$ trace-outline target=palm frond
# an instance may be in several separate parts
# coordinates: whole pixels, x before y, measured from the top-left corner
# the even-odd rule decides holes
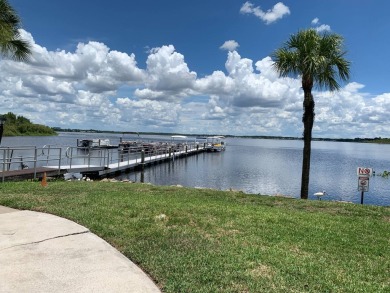
[[[3,55],[9,57],[14,60],[19,61],[28,61],[31,53],[30,44],[27,42],[23,40],[17,39],[19,40],[13,40],[0,47],[2,49],[0,49]]]
[[[18,61],[27,61],[31,53],[31,45],[26,41],[22,39],[19,32],[20,26],[20,20],[17,14],[13,8],[9,4],[7,0],[0,0],[0,54]]]
[[[303,76],[310,77],[316,87],[331,90],[337,90],[341,87],[337,80],[345,81],[349,79],[350,66],[350,62],[344,58],[345,52],[342,47],[343,42],[343,38],[339,35],[332,33],[328,33],[320,34],[313,29],[309,29],[300,31],[296,34],[290,36],[289,40],[279,49],[273,54],[274,66],[280,76]]]

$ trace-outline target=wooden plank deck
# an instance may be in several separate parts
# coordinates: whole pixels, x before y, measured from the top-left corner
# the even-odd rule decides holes
[[[57,176],[66,173],[66,170],[58,169],[58,166],[56,169],[44,167],[38,167],[36,168],[27,169],[6,171],[4,172],[0,171],[0,180],[2,180],[2,178],[6,178],[7,180],[12,179],[16,180],[23,179],[34,179],[34,172],[36,176],[36,178],[42,177],[45,172],[47,176]]]

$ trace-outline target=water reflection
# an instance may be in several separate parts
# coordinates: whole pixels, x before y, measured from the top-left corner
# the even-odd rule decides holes
[[[207,187],[225,190],[232,188],[250,193],[275,195],[279,194],[299,197],[300,191],[301,164],[302,158],[302,142],[298,141],[231,139],[228,143],[226,152],[219,153],[205,153],[168,163],[161,164],[145,169],[145,181],[161,185],[174,185],[178,184],[195,187]],[[369,166],[379,171],[390,170],[389,146],[366,144],[326,142],[313,142],[313,147],[309,194],[309,198],[316,200],[315,192],[326,190],[327,194],[322,200],[340,200],[360,203],[360,193],[357,189],[357,180],[356,169],[360,166]],[[365,194],[364,204],[390,205],[390,179],[385,179],[377,176],[370,179],[370,191]],[[126,174],[129,179],[135,178],[136,174]]]

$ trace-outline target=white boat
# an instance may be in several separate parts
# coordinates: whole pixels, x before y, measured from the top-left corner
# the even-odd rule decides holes
[[[187,136],[179,135],[175,135],[171,136],[172,141],[179,140],[183,140],[181,141],[186,140],[187,140]]]
[[[226,147],[225,138],[224,136],[213,136],[211,137],[207,137],[207,142],[206,147],[207,151],[212,152],[217,152],[224,151]]]
[[[172,147],[174,151],[178,151],[183,150],[185,146],[186,146],[188,142],[188,138],[187,136],[179,135],[174,135],[172,136],[171,137],[171,147]]]
[[[121,140],[118,147],[120,151],[127,151],[132,150],[134,152],[141,151],[142,149],[142,144],[136,141],[127,141]]]
[[[83,139],[81,140],[77,140],[77,145],[78,147],[89,148],[114,148],[118,146],[111,145],[109,139]]]

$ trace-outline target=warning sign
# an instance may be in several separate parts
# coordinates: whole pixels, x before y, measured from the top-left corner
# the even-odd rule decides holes
[[[358,167],[357,170],[357,174],[358,176],[362,176],[371,177],[373,174],[373,170],[372,168]]]
[[[359,176],[358,181],[358,191],[368,192],[369,190],[369,177],[361,176]]]

